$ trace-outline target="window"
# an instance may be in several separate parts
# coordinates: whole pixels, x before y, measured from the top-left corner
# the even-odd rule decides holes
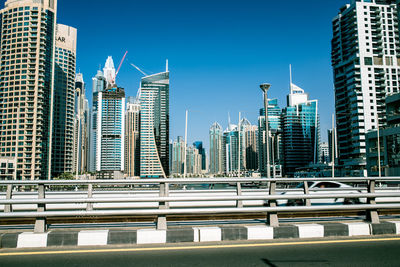
[[[372,58],[370,57],[365,57],[364,60],[364,64],[367,65],[372,65]]]

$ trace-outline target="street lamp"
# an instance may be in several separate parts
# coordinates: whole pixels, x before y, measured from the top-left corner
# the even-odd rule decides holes
[[[269,132],[268,113],[268,98],[267,94],[269,89],[270,89],[271,85],[267,83],[264,83],[260,85],[260,87],[264,94],[264,98],[265,118],[265,122],[266,150],[266,154],[267,174],[267,178],[271,178],[270,172],[270,168],[269,149]]]

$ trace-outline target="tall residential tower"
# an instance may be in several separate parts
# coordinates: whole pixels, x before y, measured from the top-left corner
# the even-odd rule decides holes
[[[140,176],[150,178],[164,178],[168,177],[170,172],[169,167],[169,79],[168,62],[166,71],[156,74],[147,76],[142,78],[140,88],[140,108],[141,112],[140,123]]]
[[[50,174],[53,110],[53,98],[55,58],[56,16],[57,0],[7,0],[2,10],[0,22],[1,26],[0,91],[0,156],[15,158],[17,163],[17,179],[27,180],[44,179],[50,179]]]
[[[332,58],[332,64],[334,73],[335,95],[335,103],[337,122],[337,139],[339,154],[339,162],[356,175],[364,175],[366,166],[366,132],[372,129],[376,129],[378,125],[383,126],[386,120],[385,113],[385,98],[388,93],[398,92],[399,88],[400,62],[400,51],[397,8],[394,0],[352,0],[350,4],[343,6],[333,21]]]
[[[138,100],[134,98],[129,97],[128,100],[125,115],[125,173],[130,177],[140,177],[140,104]]]

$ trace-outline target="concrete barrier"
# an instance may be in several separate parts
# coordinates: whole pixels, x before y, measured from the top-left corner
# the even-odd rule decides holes
[[[363,222],[341,223],[306,224],[286,225],[275,227],[271,227],[264,225],[209,227],[188,227],[174,228],[166,230],[146,229],[126,229],[67,231],[52,231],[40,234],[30,232],[18,233],[5,233],[0,235],[0,240],[1,248],[28,248],[51,247],[82,246],[128,245],[145,244],[183,243],[198,242],[217,242],[231,240],[266,240],[296,238],[319,238],[336,236],[337,237],[400,234],[400,221],[388,221],[378,224],[371,224]]]

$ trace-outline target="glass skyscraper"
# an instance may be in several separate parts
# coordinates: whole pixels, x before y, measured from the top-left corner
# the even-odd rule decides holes
[[[284,176],[292,177],[296,169],[300,167],[305,167],[311,163],[315,163],[319,162],[319,143],[320,139],[318,109],[318,103],[316,100],[310,101],[302,89],[292,84],[291,92],[288,96],[288,106],[282,110],[282,133],[283,155]]]
[[[179,136],[176,138],[178,139],[173,142],[172,155],[172,171],[171,169],[172,174],[183,174],[184,172],[185,148],[185,142],[183,137]]]
[[[197,149],[198,149],[200,156],[201,154],[202,160],[201,169],[204,170],[206,170],[206,158],[205,149],[203,147],[203,142],[199,141],[195,141],[193,144],[193,146]]]
[[[141,106],[140,131],[140,176],[146,178],[164,178],[168,177],[170,172],[169,167],[169,72],[167,67],[166,71],[156,74],[147,76],[142,78],[140,88],[140,102]]]
[[[75,93],[76,50],[77,32],[75,28],[65,25],[57,24],[55,58],[54,98],[52,148],[52,156],[51,173],[52,177],[56,177],[64,173],[72,173],[74,169],[73,162],[74,156],[74,107],[75,101],[74,97]]]
[[[281,135],[282,131],[281,124],[281,115],[282,111],[278,105],[277,99],[268,99],[268,118],[270,134],[270,162],[272,169],[274,164],[276,169],[281,170],[280,166],[282,165],[282,142]],[[260,110],[258,121],[258,159],[259,171],[264,178],[267,174],[266,163],[266,145],[265,122],[265,107]],[[270,172],[273,174],[273,171]]]
[[[116,171],[124,171],[125,162],[124,159],[124,144],[125,140],[124,136],[125,132],[125,94],[124,89],[114,85],[99,93],[99,100],[98,98],[99,105],[98,109],[100,113],[98,117],[101,121],[97,123],[100,125],[100,129],[97,129],[98,136],[97,141],[97,146],[99,153],[97,153],[97,171],[105,172]]]
[[[225,169],[224,167],[223,160],[223,150],[224,152],[223,145],[223,131],[221,125],[216,122],[210,127],[209,133],[210,139],[210,174],[223,174]]]
[[[92,98],[92,108],[90,124],[91,124],[90,131],[90,157],[89,163],[90,161],[89,170],[94,173],[97,169],[97,159],[98,149],[98,145],[97,147],[98,142],[99,130],[101,126],[100,123],[101,122],[100,118],[99,101],[99,97],[100,93],[106,89],[107,83],[106,79],[103,74],[102,70],[98,70],[96,76],[92,78],[92,89],[93,93]]]

